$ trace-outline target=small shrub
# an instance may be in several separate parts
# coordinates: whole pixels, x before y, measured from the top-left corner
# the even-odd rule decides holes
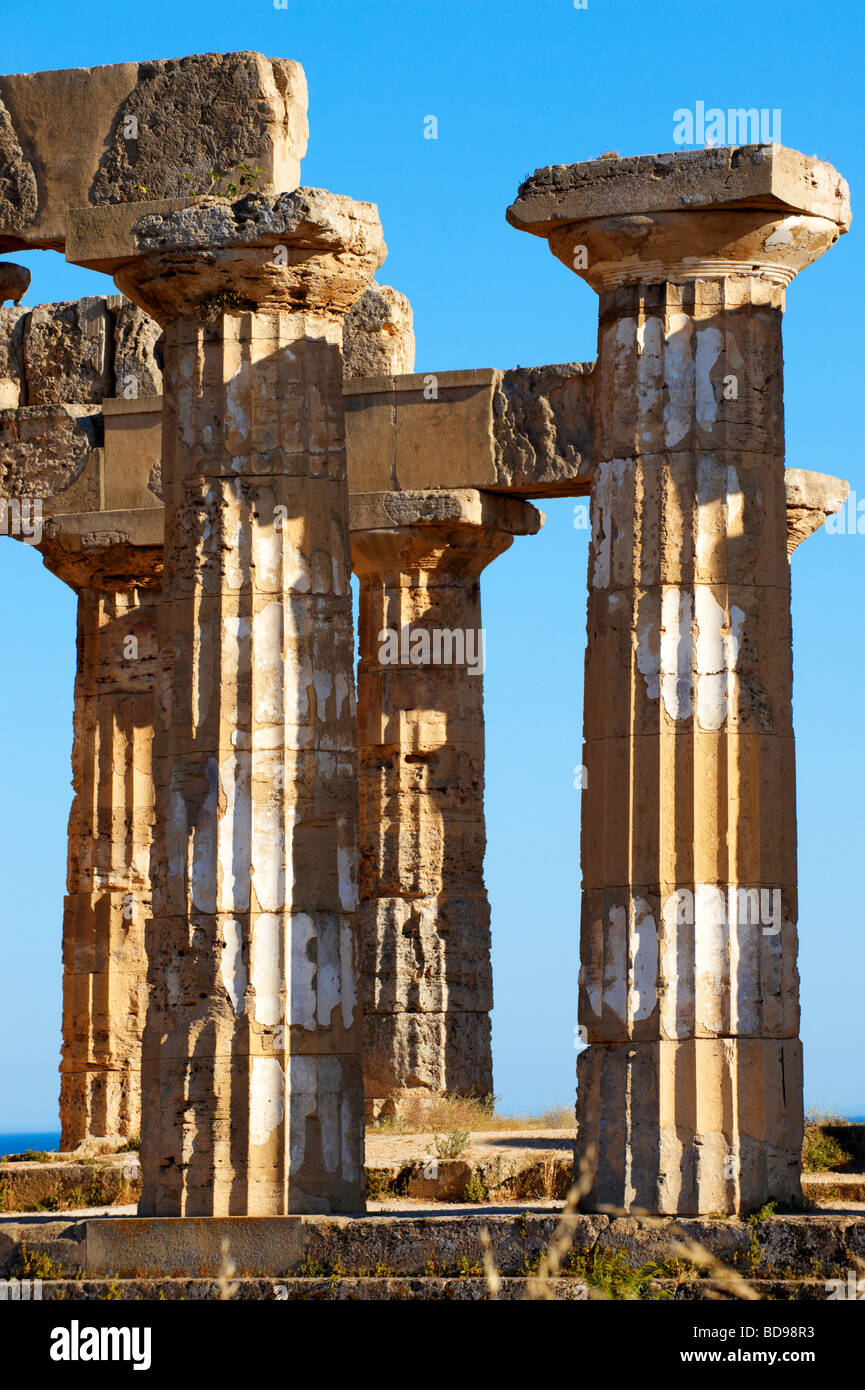
[[[852,1159],[852,1154],[839,1140],[836,1136],[827,1130],[827,1121],[810,1121],[806,1124],[802,1155],[803,1171],[808,1172],[818,1172],[837,1171]],[[839,1122],[832,1120],[833,1127]]]
[[[434,1139],[435,1152],[440,1159],[454,1159],[460,1156],[469,1145],[471,1134],[467,1131],[455,1130],[446,1136],[435,1134]]]
[[[472,1172],[466,1185],[463,1193],[462,1200],[466,1202],[477,1203],[482,1203],[488,1200],[488,1190],[477,1172]]]

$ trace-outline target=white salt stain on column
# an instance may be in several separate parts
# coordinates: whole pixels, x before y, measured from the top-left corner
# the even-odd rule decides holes
[[[172,767],[169,776],[167,819],[166,826],[166,846],[169,875],[176,878],[182,878],[187,865],[187,854],[189,842],[189,830],[186,804],[181,792],[175,784],[177,770]]]
[[[288,1002],[288,1022],[309,1029],[314,1029],[316,1025],[316,1006],[315,985],[316,961],[310,959],[309,947],[316,939],[315,927],[311,915],[304,913],[294,913],[289,919],[289,946],[286,963],[286,995]]]
[[[717,402],[710,374],[721,354],[723,343],[721,331],[714,327],[706,327],[698,330],[696,334],[695,367],[695,401],[697,422],[704,430],[711,431],[716,419],[717,409]]]
[[[650,1017],[657,1004],[657,983],[659,950],[657,926],[649,903],[643,897],[637,897],[632,901],[633,920],[629,944],[629,982],[628,1017],[633,1022]]]
[[[659,652],[660,662],[661,692],[667,713],[673,720],[686,719],[692,714],[693,671],[692,638],[692,594],[688,591],[682,591],[674,587],[666,587],[663,592]]]
[[[673,312],[669,314],[665,336],[666,346],[664,366],[665,383],[667,388],[667,399],[664,410],[665,440],[668,447],[675,446],[690,431],[693,415],[694,371],[694,361],[692,349],[692,327],[690,317],[683,313]]]
[[[241,922],[233,919],[223,922],[223,937],[224,943],[221,966],[222,981],[236,1014],[243,1013],[245,1006],[245,993],[247,985],[247,976],[243,958],[243,934]]]
[[[283,690],[286,676],[283,660],[283,604],[274,600],[255,614],[253,620],[253,642],[255,658],[255,702],[254,717],[256,722],[262,724],[282,724],[284,720]]]
[[[637,666],[644,678],[647,696],[651,700],[662,698],[667,713],[673,720],[688,719],[692,712],[693,678],[692,595],[671,586],[664,589],[661,602],[661,619],[659,627],[651,621],[638,623],[635,656]]]
[[[729,628],[725,632],[726,614],[707,586],[701,585],[696,588],[696,618],[697,718],[702,729],[717,731],[723,726],[728,710],[728,676],[736,667],[744,613],[735,605],[731,606]]]
[[[282,1122],[285,1114],[285,1087],[282,1067],[277,1058],[252,1058],[250,1078],[250,1143],[255,1146],[264,1145]]]
[[[341,1003],[341,972],[339,926],[338,918],[333,914],[320,913],[318,917],[316,991],[316,1007],[318,1024],[325,1028],[330,1026],[332,1012]]]
[[[251,846],[251,754],[247,751],[238,751],[224,759],[219,768],[219,783],[222,796],[222,812],[219,818],[218,833],[218,852],[220,871],[218,890],[217,910],[224,911],[236,910],[245,911],[249,906],[250,896]]]
[[[341,908],[349,913],[356,909],[358,900],[358,875],[357,850],[354,841],[355,824],[353,818],[339,815],[337,823],[337,849],[338,887]]]
[[[328,671],[314,671],[313,682],[316,694],[316,716],[322,722],[326,722],[326,704],[333,690],[333,677]]]
[[[289,1080],[288,1091],[290,1122],[289,1149],[290,1159],[290,1175],[300,1171],[305,1161],[306,1129],[308,1118],[318,1113],[317,1058],[304,1055],[293,1055],[289,1063]]]
[[[729,954],[729,932],[726,919],[727,897],[725,889],[713,884],[696,884],[695,888],[694,909],[694,965],[696,1025],[713,1035],[726,1031],[725,1002],[729,994],[730,975]]]
[[[628,951],[628,926],[626,909],[622,906],[611,906],[608,913],[609,928],[606,934],[603,975],[603,1001],[621,1021],[625,1022],[628,997],[627,971]]]
[[[642,321],[637,330],[638,355],[636,377],[636,389],[640,426],[640,441],[644,449],[656,448],[661,443],[660,412],[658,408],[662,402],[663,366],[663,336],[661,320],[655,316]],[[657,414],[657,420],[650,418]]]
[[[281,999],[282,973],[282,918],[275,914],[263,913],[254,917],[252,933],[252,983],[255,993],[254,1013],[256,1021],[265,1026],[273,1026],[279,1022],[282,1014]]]
[[[335,688],[336,719],[339,720],[342,713],[342,708],[349,691],[349,682],[346,676],[340,673],[336,675]]]

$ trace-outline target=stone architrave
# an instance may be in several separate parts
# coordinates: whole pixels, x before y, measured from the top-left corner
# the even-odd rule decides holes
[[[368,1116],[396,1109],[405,1097],[429,1099],[445,1092],[484,1097],[492,1093],[490,915],[483,875],[485,843],[483,682],[485,643],[480,607],[480,573],[512,544],[513,535],[536,533],[543,519],[527,502],[472,490],[356,496],[352,500],[352,559],[360,583],[358,701],[360,780],[360,924],[364,1018],[364,1080]]]
[[[162,482],[165,506],[164,574],[154,750],[155,820],[152,862],[153,919],[148,929],[149,1004],[143,1044],[142,1087],[150,1102],[142,1118],[142,1214],[272,1214],[358,1210],[363,1206],[363,1106],[355,950],[357,772],[341,345],[342,319],[386,254],[375,207],[317,190],[303,189],[274,198],[210,199],[166,215],[151,213],[104,251],[119,287],[165,329]],[[78,231],[92,236],[82,215]]]
[[[547,238],[554,254],[594,286],[600,297],[585,702],[580,1020],[588,1046],[578,1060],[578,1160],[590,1164],[589,1204],[656,1213],[735,1212],[799,1196],[803,1117],[796,932],[796,852],[790,596],[785,499],[781,326],[787,284],[837,240],[850,221],[846,184],[831,167],[775,145],[606,161],[540,170],[524,184],[507,216],[514,226]]]

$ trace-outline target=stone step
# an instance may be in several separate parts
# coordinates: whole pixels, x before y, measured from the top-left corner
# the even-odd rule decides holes
[[[802,1188],[804,1197],[823,1202],[840,1200],[846,1202],[865,1202],[865,1173],[844,1173],[822,1172],[802,1174]]]
[[[0,1276],[136,1280],[142,1278],[218,1278],[227,1265],[223,1242],[237,1278],[450,1278],[482,1275],[482,1232],[488,1231],[494,1264],[502,1276],[518,1278],[534,1272],[560,1224],[561,1212],[516,1209],[477,1214],[417,1216],[410,1213],[348,1217],[151,1218],[115,1217],[58,1222],[0,1221]],[[578,1277],[627,1278],[639,1271],[643,1282],[711,1270],[712,1259],[747,1279],[845,1279],[865,1258],[865,1215],[771,1216],[761,1221],[713,1218],[659,1219],[580,1214],[573,1219],[570,1250],[561,1272]]]
[[[228,1299],[243,1301],[489,1301],[491,1290],[485,1278],[467,1274],[463,1277],[372,1277],[292,1277],[281,1280],[260,1278],[214,1279],[59,1279],[42,1282],[38,1292],[43,1301],[157,1300],[194,1302]],[[602,1288],[577,1277],[561,1277],[548,1281],[543,1297],[556,1301],[593,1301],[612,1298],[619,1301],[716,1301],[734,1297],[727,1284],[711,1279],[688,1277],[647,1281],[637,1292],[627,1283]],[[762,1299],[774,1301],[823,1301],[833,1296],[826,1279],[757,1279],[749,1281],[750,1289]],[[495,1293],[499,1301],[525,1301],[538,1297],[525,1277],[502,1276]]]

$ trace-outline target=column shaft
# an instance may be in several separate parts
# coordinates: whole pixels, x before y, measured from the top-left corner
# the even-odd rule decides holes
[[[358,719],[360,774],[360,920],[364,1017],[364,1079],[368,1115],[395,1110],[406,1097],[426,1099],[446,1093],[480,1097],[492,1094],[490,912],[483,874],[485,845],[483,673],[486,654],[480,603],[480,572],[510,545],[515,531],[537,529],[539,518],[533,508],[512,499],[485,498],[483,519],[443,522],[432,519],[449,495],[431,495],[434,510],[414,525],[352,531],[353,564],[360,581]]]
[[[139,1134],[141,1038],[146,1002],[145,922],[150,912],[149,859],[153,815],[152,750],[158,589],[130,587],[108,591],[85,587],[79,591],[73,750],[73,801],[69,822],[68,887],[63,920],[63,1037],[60,1098],[61,1148],[65,1150],[100,1139],[123,1140]]]
[[[586,677],[580,1020],[592,1045],[579,1059],[579,1150],[597,1149],[596,1201],[671,1212],[741,1209],[771,1195],[796,1197],[802,1131],[796,921],[795,789],[791,699],[792,663],[784,481],[781,343],[784,288],[744,274],[734,278],[621,287],[600,294],[598,460],[594,484]]]
[[[225,316],[212,329],[187,319],[166,327],[163,467],[166,510],[165,570],[156,780],[157,816],[153,863],[154,917],[148,940],[151,998],[145,1035],[143,1085],[157,1111],[142,1148],[143,1211],[190,1214],[355,1210],[363,1203],[362,1092],[352,913],[356,902],[356,764],[340,330],[338,319],[276,311]]]

